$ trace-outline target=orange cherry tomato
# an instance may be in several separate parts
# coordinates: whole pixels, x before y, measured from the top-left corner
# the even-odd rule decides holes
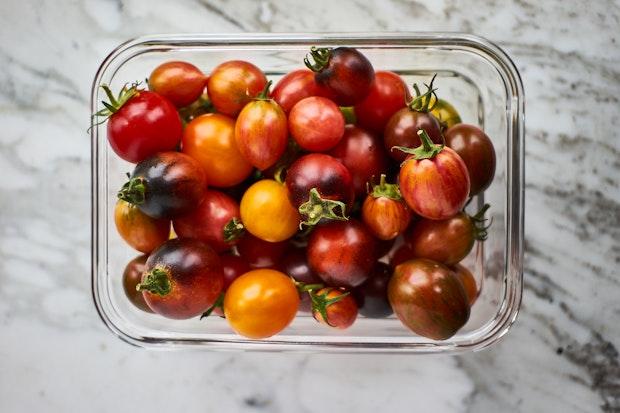
[[[207,87],[209,97],[212,103],[218,112],[230,116],[236,116],[246,104],[252,100],[256,95],[264,89],[267,80],[263,72],[256,66],[248,62],[236,60],[222,63],[213,70],[208,80]]]
[[[450,267],[455,273],[463,285],[470,307],[474,304],[478,297],[479,293],[476,281],[470,270],[461,264],[456,264]]]
[[[178,108],[187,106],[198,99],[203,92],[207,82],[207,78],[200,69],[190,63],[179,61],[170,61],[162,64],[155,68],[149,77],[148,84],[150,90],[163,96],[169,100]]]
[[[199,162],[206,172],[208,185],[218,187],[230,187],[238,184],[247,178],[252,173],[253,166],[244,159],[235,142],[235,121],[227,116],[219,114],[204,114],[192,120],[185,128],[182,141],[182,151]]]
[[[114,214],[114,218],[117,230],[120,236],[133,248],[144,253],[149,253],[169,239],[170,231],[170,221],[165,219],[155,219],[145,214],[137,207],[123,200],[119,200],[116,204]]]
[[[293,281],[284,274],[278,271],[269,269],[261,269],[248,272],[239,277],[229,286],[224,299],[224,311],[227,320],[234,331],[243,336],[254,339],[260,339],[272,336],[280,332],[292,322],[298,310],[300,299],[297,289]]]

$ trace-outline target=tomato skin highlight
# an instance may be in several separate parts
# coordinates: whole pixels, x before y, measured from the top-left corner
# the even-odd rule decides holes
[[[461,282],[464,288],[470,307],[474,304],[477,299],[479,294],[477,284],[475,279],[471,271],[464,266],[460,264],[455,264],[455,265],[448,267],[454,271],[457,277]]]
[[[209,97],[217,112],[234,117],[241,111],[243,107],[253,99],[257,94],[263,90],[267,82],[265,75],[259,68],[248,62],[236,60],[224,62],[214,69],[208,79],[207,88]]]
[[[286,149],[288,136],[287,121],[285,113],[274,100],[255,100],[248,103],[239,114],[235,124],[235,140],[239,150],[247,162],[259,169],[264,170],[275,164],[278,159],[283,155]]]
[[[385,197],[376,198],[369,194],[364,201],[362,208],[362,217],[363,221],[373,234],[378,238],[382,240],[389,240],[395,238],[406,230],[411,220],[411,213],[405,204],[400,200],[396,200]]]
[[[141,281],[142,275],[144,271],[146,262],[148,255],[141,255],[131,260],[126,266],[122,276],[123,288],[126,296],[135,307],[145,312],[152,313],[153,312],[144,299],[142,292],[138,291],[136,287]]]
[[[251,268],[277,268],[286,251],[288,244],[286,241],[278,242],[268,242],[254,236],[250,233],[246,233],[238,242],[237,247],[240,256],[247,261]]]
[[[119,234],[130,246],[138,251],[145,253],[149,253],[169,239],[170,221],[163,219],[155,219],[141,212],[139,208],[122,200],[118,200],[115,207],[114,214],[115,225]]]
[[[187,124],[184,130],[182,144],[182,151],[199,162],[205,171],[209,185],[217,187],[231,187],[244,181],[253,172],[253,167],[243,156],[237,146],[235,139],[235,120],[222,114],[205,114],[197,117]]]
[[[181,120],[174,105],[168,100],[156,93],[148,91],[137,91],[118,111],[109,117],[107,127],[107,137],[111,147],[118,156],[131,163],[137,163],[159,152],[175,150],[182,136],[182,125]]]
[[[358,314],[358,307],[356,301],[350,293],[338,301],[326,307],[327,320],[325,320],[320,312],[316,310],[313,310],[313,317],[320,323],[336,329],[345,329],[354,324]],[[348,293],[342,289],[324,288],[316,292],[317,295],[321,295],[326,294],[326,299],[333,299]]]
[[[291,279],[279,271],[267,269],[249,271],[239,277],[230,285],[224,299],[224,312],[231,327],[236,333],[252,339],[261,339],[270,337],[282,331],[292,322],[297,312],[300,299],[295,285]]]
[[[222,290],[224,284],[222,267],[219,257],[211,247],[200,241],[192,239],[181,239],[177,238],[168,241],[152,253],[147,260],[141,285],[147,283],[148,273],[156,269],[163,271],[170,285],[170,290],[168,294],[162,295],[147,290],[143,291],[143,296],[146,302],[154,312],[168,318],[177,319],[187,319],[200,315],[214,304]]]
[[[229,242],[225,242],[223,232],[226,225],[231,219],[240,217],[240,210],[239,206],[235,200],[227,195],[219,191],[208,189],[205,193],[204,197],[199,206],[194,209],[188,214],[183,215],[174,219],[173,226],[176,233],[179,237],[186,238],[192,238],[200,240],[208,244],[218,253],[229,249],[236,244],[236,240]]]
[[[453,271],[444,265],[425,259],[415,259],[404,262],[396,267],[388,286],[388,298],[395,314],[405,326],[415,333],[434,340],[445,340],[453,336],[469,319],[470,309],[465,291],[462,284]]]
[[[282,184],[270,179],[265,179],[255,183],[247,189],[242,198],[240,206],[241,218],[246,230],[258,238],[271,242],[280,242],[291,238],[298,230],[300,219],[298,211],[290,204],[286,187]]]
[[[358,120],[358,125],[379,135],[383,134],[385,127],[390,119],[398,110],[402,109],[411,98],[406,85],[400,76],[395,73],[387,71],[377,71],[369,93],[364,100],[355,105],[355,113]]]
[[[395,160],[401,162],[405,160],[407,155],[401,151],[391,148],[398,146],[413,148],[417,147],[421,145],[421,141],[417,133],[421,129],[427,132],[433,143],[440,144],[443,142],[440,125],[437,119],[432,115],[428,113],[414,111],[406,107],[396,112],[390,119],[385,127],[384,138],[385,147],[391,157]]]
[[[178,108],[188,106],[199,98],[205,89],[208,78],[195,66],[189,63],[181,61],[168,61],[156,67],[149,77],[148,84],[150,90],[159,94],[166,98]]]
[[[344,133],[345,123],[344,117],[337,105],[327,98],[314,96],[303,99],[294,105],[289,114],[288,121],[288,128],[292,136],[302,149],[313,152],[322,152],[327,151],[334,147],[341,139]]]

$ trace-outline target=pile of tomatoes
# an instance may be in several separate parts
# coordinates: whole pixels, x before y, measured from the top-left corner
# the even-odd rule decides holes
[[[215,314],[225,317],[236,333],[255,339],[273,336],[288,326],[300,310],[310,312],[319,323],[344,330],[354,323],[359,313],[367,317],[387,317],[393,313],[413,332],[437,340],[449,339],[466,323],[479,289],[471,272],[459,263],[470,253],[476,241],[486,239],[485,208],[473,217],[464,212],[467,202],[490,186],[495,170],[495,152],[490,139],[476,126],[463,124],[454,106],[437,96],[433,78],[422,90],[415,84],[413,97],[398,73],[374,70],[370,61],[355,48],[312,48],[304,61],[308,68],[287,73],[273,88],[262,70],[247,61],[226,61],[207,75],[188,62],[166,62],[155,68],[148,79],[148,89],[136,84],[125,86],[116,97],[107,86],[102,86],[109,99],[97,115],[107,119],[107,137],[112,148],[122,159],[137,164],[118,194],[114,215],[119,234],[131,247],[145,254],[128,263],[122,280],[128,297],[139,309],[176,320]]]

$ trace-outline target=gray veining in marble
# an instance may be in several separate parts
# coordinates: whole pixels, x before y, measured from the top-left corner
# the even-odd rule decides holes
[[[62,1],[6,0],[0,1],[0,300],[0,411],[182,411],[269,412],[316,411],[317,406],[331,406],[336,411],[412,411],[426,407],[438,412],[567,412],[620,411],[620,140],[620,3],[616,1],[549,1],[445,0],[329,1],[89,0]],[[273,354],[153,352],[132,348],[112,336],[98,319],[90,298],[89,183],[88,97],[92,77],[101,59],[120,42],[142,34],[183,32],[422,31],[468,31],[498,42],[514,59],[522,75],[526,93],[526,247],[524,300],[519,320],[506,339],[485,352],[455,357],[366,356]]]

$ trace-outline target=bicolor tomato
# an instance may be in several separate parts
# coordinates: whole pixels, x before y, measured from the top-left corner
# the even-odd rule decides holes
[[[114,217],[115,225],[120,236],[133,248],[144,253],[149,253],[169,239],[170,230],[170,221],[166,219],[155,219],[145,214],[137,207],[123,200],[118,200],[114,210]]]
[[[249,62],[237,60],[225,62],[217,66],[210,74],[207,85],[208,94],[211,101],[217,112],[230,116],[236,116],[242,109],[250,101],[265,88],[267,80],[263,72],[257,67]]]
[[[148,82],[148,86],[150,90],[163,96],[173,103],[178,109],[189,105],[198,99],[204,91],[208,78],[202,71],[195,66],[187,62],[179,61],[170,61],[159,65],[153,71],[149,77]]]
[[[362,206],[362,220],[374,235],[381,240],[387,240],[395,238],[406,230],[411,220],[411,212],[402,198],[397,184],[389,184],[385,181],[386,176],[382,174],[380,178],[380,183],[373,186],[372,190],[367,196]]]

